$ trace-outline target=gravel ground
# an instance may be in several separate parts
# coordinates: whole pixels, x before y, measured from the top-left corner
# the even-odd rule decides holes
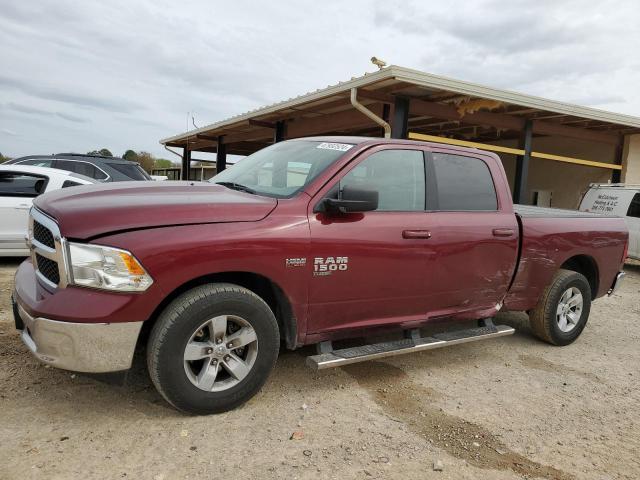
[[[627,264],[627,280],[618,295],[595,302],[588,325],[578,342],[564,348],[553,347],[537,341],[528,332],[524,314],[502,314],[499,321],[519,327],[513,336],[315,373],[305,367],[304,358],[312,349],[283,353],[269,382],[255,398],[235,411],[210,417],[192,417],[174,411],[165,404],[148,380],[142,358],[138,359],[125,385],[115,385],[41,365],[30,356],[13,328],[10,306],[13,273],[19,261],[0,259],[0,479],[138,478],[143,479],[218,478],[308,478],[365,479],[373,478],[508,479],[640,479],[640,388],[640,353],[637,323],[640,318],[640,263]]]

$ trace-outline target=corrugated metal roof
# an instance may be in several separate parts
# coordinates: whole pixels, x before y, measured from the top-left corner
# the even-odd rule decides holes
[[[393,80],[426,88],[499,101],[514,105],[604,122],[627,127],[640,128],[640,117],[606,111],[514,92],[431,74],[393,65],[384,69],[342,82],[273,104],[246,112],[215,123],[160,140],[162,144],[179,142],[195,135],[232,126],[239,123],[330,97],[347,92],[352,88],[366,87],[387,80]]]

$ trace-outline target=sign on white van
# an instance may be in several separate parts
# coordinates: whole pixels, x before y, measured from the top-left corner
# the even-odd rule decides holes
[[[590,209],[592,212],[601,213],[613,213],[616,209],[619,204],[620,199],[619,194],[607,193],[598,193]]]
[[[601,187],[595,186],[590,188],[584,196],[579,209],[585,211],[597,213],[624,217],[627,213],[630,203],[636,192],[632,189],[619,188],[613,187]]]

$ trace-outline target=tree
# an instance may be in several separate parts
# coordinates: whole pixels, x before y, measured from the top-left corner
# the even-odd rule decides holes
[[[4,156],[1,152],[0,155],[0,163],[5,163],[3,162],[7,161],[11,159],[11,157]]]
[[[149,152],[140,151],[137,155],[137,161],[142,167],[146,171],[150,174],[154,167],[155,159]]]
[[[130,149],[124,153],[122,158],[126,160],[137,162],[138,160],[138,154],[134,151]]]
[[[113,155],[108,149],[104,148],[101,149],[88,152],[88,155],[99,155],[104,156],[113,157]]]
[[[154,168],[162,169],[175,167],[174,163],[167,159],[160,158],[156,158],[154,164]]]

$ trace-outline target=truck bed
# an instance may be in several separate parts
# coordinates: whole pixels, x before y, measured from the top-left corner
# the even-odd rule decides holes
[[[592,294],[593,298],[605,295],[612,284],[620,268],[627,237],[627,230],[623,219],[595,213],[524,205],[513,205],[520,229],[520,253],[514,278],[504,303],[508,310],[529,310],[534,307],[545,287],[549,285],[556,271],[568,262],[577,262],[589,269],[594,287]]]
[[[605,215],[595,213],[585,212],[574,210],[551,208],[526,205],[518,204],[514,204],[514,210],[517,215],[521,217],[534,218],[574,218],[578,217],[583,218],[588,218],[605,217]]]

